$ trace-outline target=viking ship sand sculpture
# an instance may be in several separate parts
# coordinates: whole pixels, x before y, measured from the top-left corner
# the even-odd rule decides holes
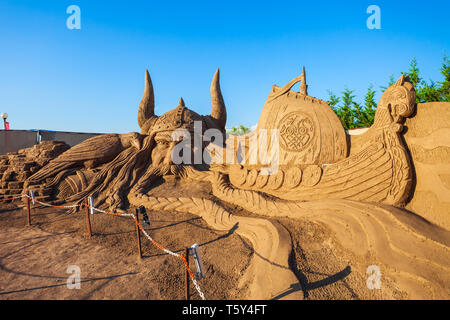
[[[149,210],[164,210],[169,213],[186,212],[201,216],[213,229],[228,230],[238,225],[236,232],[250,241],[255,254],[243,278],[250,283],[247,298],[269,298],[300,299],[304,297],[304,290],[294,290],[299,281],[289,261],[292,250],[293,231],[285,228],[278,219],[307,219],[321,224],[332,230],[341,245],[355,257],[353,269],[364,273],[367,266],[375,261],[396,285],[412,298],[449,298],[450,278],[449,226],[450,200],[449,133],[450,107],[448,103],[415,104],[415,88],[403,75],[383,93],[377,107],[374,124],[362,135],[349,135],[327,102],[308,95],[304,68],[302,74],[282,87],[273,86],[263,108],[256,130],[244,136],[227,136],[221,143],[202,140],[201,152],[213,143],[215,152],[225,161],[218,163],[174,164],[171,154],[181,140],[173,140],[173,132],[180,129],[202,137],[209,128],[225,134],[227,113],[219,82],[219,70],[214,76],[211,86],[212,111],[210,115],[202,116],[186,107],[182,99],[174,109],[160,116],[155,115],[154,90],[149,74],[145,72],[145,90],[138,109],[138,121],[141,133],[101,135],[87,140],[61,154],[26,180],[24,192],[31,188],[36,193],[51,193],[56,203],[80,203],[90,196],[95,196],[95,206],[120,211],[143,205]],[[200,181],[209,185],[202,196],[186,194],[174,197],[163,197],[152,193],[154,185],[168,179],[183,181]],[[276,158],[259,159],[260,146],[268,148],[268,154],[276,154]],[[249,214],[233,214],[232,207],[238,207]],[[432,159],[425,154],[427,149],[433,149]],[[293,86],[300,82],[300,91],[294,91]],[[200,131],[194,129],[197,122],[202,124]],[[234,161],[228,161],[230,150]]]

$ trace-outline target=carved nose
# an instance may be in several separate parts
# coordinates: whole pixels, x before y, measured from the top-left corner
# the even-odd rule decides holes
[[[165,166],[166,165],[170,165],[173,164],[172,157],[172,153],[173,149],[176,144],[176,142],[172,141],[169,146],[165,157],[163,162]]]

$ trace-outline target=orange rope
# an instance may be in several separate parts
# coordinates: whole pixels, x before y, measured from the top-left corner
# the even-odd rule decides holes
[[[12,197],[14,198],[0,199],[0,202],[8,201],[11,200],[18,199],[20,198]]]
[[[184,261],[185,268],[188,272],[192,280],[193,278],[194,280],[194,276],[190,268],[184,255],[178,255],[179,258]],[[168,250],[154,240],[152,238],[151,242],[162,251]],[[138,227],[141,231],[144,231],[143,227],[139,224],[138,220],[134,217],[133,219]],[[121,214],[110,212],[105,211],[105,213],[110,215],[121,216]]]
[[[182,255],[178,255],[178,257],[182,260],[183,260],[185,267],[189,274],[192,279],[194,279],[194,276],[189,266],[188,265],[186,258]],[[168,250],[152,239],[152,243],[161,250],[163,251]],[[135,217],[133,218],[136,224],[141,231],[144,231],[143,227],[139,224],[138,220]],[[60,206],[49,204],[47,204],[48,206],[56,208],[66,208],[66,206]],[[19,199],[15,197],[11,198],[5,199],[0,199],[0,203],[1,202],[17,199]],[[105,211],[105,213],[110,215],[121,216],[121,214],[110,212]],[[77,205],[82,207],[87,206],[88,208],[92,208],[87,204],[82,203],[84,204],[79,205]],[[30,197],[31,196],[27,195],[26,196],[30,198]]]

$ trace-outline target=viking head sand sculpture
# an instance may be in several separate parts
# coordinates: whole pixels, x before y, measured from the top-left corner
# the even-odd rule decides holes
[[[211,86],[212,112],[207,116],[202,116],[187,108],[181,97],[177,107],[160,116],[155,115],[154,95],[152,82],[147,69],[145,75],[145,87],[143,96],[138,108],[138,123],[141,128],[141,134],[133,133],[122,135],[112,134],[102,135],[89,139],[65,152],[27,180],[26,186],[35,185],[47,188],[54,188],[55,194],[61,201],[80,202],[88,195],[95,195],[98,203],[106,203],[114,209],[125,206],[125,195],[130,189],[142,191],[148,188],[158,177],[168,174],[180,175],[185,164],[173,164],[173,150],[175,145],[184,139],[174,139],[173,132],[177,130],[185,130],[194,137],[194,129],[196,122],[201,129],[200,136],[206,129],[216,129],[224,133],[226,121],[226,111],[219,84],[219,69],[215,73]]]
[[[156,142],[151,153],[151,164],[147,171],[133,188],[133,191],[143,192],[151,185],[155,177],[161,176],[167,174],[172,174],[181,175],[184,166],[189,165],[194,163],[194,141],[189,141],[189,144],[193,147],[188,150],[189,155],[184,154],[184,159],[189,159],[181,164],[174,164],[173,162],[175,145],[186,139],[194,140],[195,135],[200,135],[200,139],[204,132],[209,129],[216,129],[225,134],[226,110],[220,87],[219,78],[220,74],[218,69],[213,78],[210,91],[212,104],[212,110],[210,115],[206,116],[202,116],[187,108],[182,98],[176,108],[167,112],[161,116],[156,116],[154,112],[154,97],[153,86],[148,71],[146,71],[145,78],[145,88],[143,96],[138,109],[138,123],[141,128],[141,133],[149,135]],[[188,134],[184,136],[174,135],[174,131],[184,131]],[[200,128],[200,132],[195,132],[196,125]],[[206,146],[202,143],[202,149]]]

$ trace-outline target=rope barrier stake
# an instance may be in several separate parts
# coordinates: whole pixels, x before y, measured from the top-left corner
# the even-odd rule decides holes
[[[89,197],[88,200],[88,202],[90,210],[90,214],[93,215],[94,213],[94,206],[93,197]]]
[[[186,248],[188,251],[185,256],[173,252],[165,248],[153,240],[143,227],[139,223],[138,211],[135,217],[135,215],[131,213],[123,213],[121,214],[109,212],[93,207],[93,200],[91,200],[92,206],[89,205],[89,200],[87,197],[84,204],[80,204],[68,206],[58,206],[35,200],[35,202],[45,206],[59,208],[72,208],[85,206],[86,217],[89,236],[91,239],[92,233],[90,219],[90,211],[97,211],[106,214],[120,216],[125,216],[133,218],[137,229],[138,241],[139,257],[142,258],[140,239],[140,232],[157,247],[168,254],[182,259],[185,264],[185,269],[188,276],[192,281],[202,300],[206,299],[197,282],[197,279],[200,279],[204,276],[203,271],[203,267],[198,248],[198,244],[193,244],[192,249]],[[26,197],[27,199],[28,222],[31,226],[30,205],[30,196],[27,194],[7,199],[1,199],[0,202]],[[197,274],[195,277],[189,267],[189,254],[191,250],[193,251],[192,255],[194,256],[197,269]],[[189,297],[189,291],[188,293],[188,299]]]
[[[30,190],[29,192],[31,197],[33,206],[36,205],[35,195],[33,190]]]
[[[199,248],[199,246],[197,243],[191,246],[192,254],[193,254],[197,271],[196,276],[197,280],[199,280],[203,278],[204,276],[204,271],[203,265],[201,259]]]
[[[85,210],[86,214],[86,219],[88,234],[89,238],[93,237],[92,236],[91,223],[90,221],[89,210],[88,200],[86,200]]]
[[[27,215],[27,226],[31,226],[31,212],[30,203],[30,199],[27,195],[26,199]]]
[[[186,267],[185,269],[185,294],[186,300],[190,300],[189,286],[190,282],[188,269]],[[185,257],[187,265],[189,266],[189,248],[185,248]]]
[[[143,259],[142,258],[141,240],[140,236],[139,219],[139,211],[137,208],[136,210],[135,224],[137,236],[137,240],[138,256],[139,260]]]

